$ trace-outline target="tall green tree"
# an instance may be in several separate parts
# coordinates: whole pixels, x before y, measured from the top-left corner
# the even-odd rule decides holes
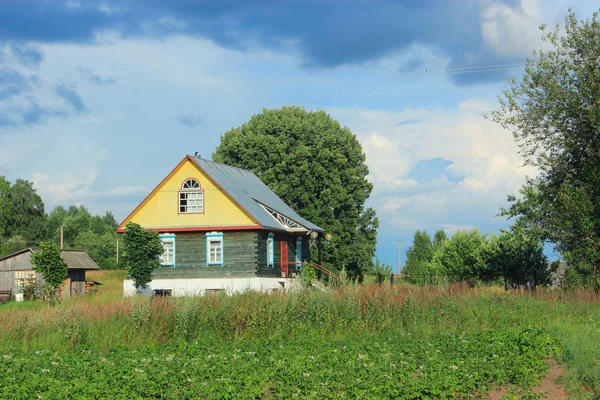
[[[480,278],[482,270],[486,268],[483,252],[485,244],[485,235],[481,234],[476,228],[470,231],[459,231],[453,234],[450,240],[446,240],[438,251],[435,252],[432,262],[436,269],[444,272],[450,281],[472,281]]]
[[[516,224],[534,232],[539,238],[552,242],[568,262],[589,278],[588,282],[600,291],[600,62],[600,23],[598,11],[588,20],[579,21],[571,10],[565,19],[564,34],[558,29],[548,32],[543,28],[543,38],[550,50],[535,52],[528,62],[521,82],[514,79],[500,98],[500,109],[492,114],[493,120],[512,132],[526,164],[536,166],[540,172],[536,178],[528,179],[521,191],[521,197],[509,196],[512,205],[503,211],[504,215],[516,219]]]
[[[483,254],[486,267],[482,269],[480,279],[488,281],[499,279],[504,279],[505,288],[516,288],[525,286],[534,290],[539,285],[547,285],[552,283],[553,273],[556,267],[551,265],[544,253],[543,243],[534,235],[530,235],[526,232],[518,230],[502,231],[497,235],[493,235],[488,241]]]
[[[221,137],[221,142],[212,157],[215,161],[251,170],[280,197],[303,217],[317,224],[333,235],[332,245],[324,246],[323,262],[331,268],[341,270],[344,266],[352,275],[372,269],[376,243],[376,231],[379,224],[373,209],[364,207],[374,185],[367,180],[368,170],[362,148],[355,135],[347,128],[343,127],[323,111],[310,112],[300,107],[284,107],[277,110],[266,110],[252,117],[249,122],[228,131]]]
[[[6,180],[4,176],[0,176],[0,238],[8,236],[8,229],[9,219],[12,212],[12,204],[10,200],[10,182]]]
[[[429,269],[429,265],[432,260],[434,252],[433,244],[429,235],[425,230],[421,231],[417,230],[414,235],[412,245],[407,249],[405,266],[403,272],[407,274],[410,282],[423,284],[429,282],[430,273]]]
[[[124,235],[124,242],[126,262],[126,268],[136,288],[146,289],[148,284],[152,279],[152,272],[160,266],[159,256],[163,254],[163,247],[158,233],[144,229],[138,224],[129,222],[126,227],[126,231]]]
[[[32,183],[25,180],[19,179],[10,187],[9,194],[9,201],[11,205],[10,215],[8,217],[7,228],[5,234],[8,237],[15,235],[19,235],[23,236],[29,245],[37,244],[45,238],[44,223],[44,204],[41,198],[33,187]]]
[[[62,285],[68,275],[68,267],[66,263],[61,257],[59,245],[49,242],[42,242],[38,250],[35,251],[31,256],[31,260],[34,270],[42,275],[46,285],[51,289],[47,292],[47,296],[51,298],[55,297],[56,293],[56,289]]]
[[[436,231],[433,241],[434,248],[440,248],[446,240],[448,240],[446,233],[444,230],[440,229],[441,230]]]

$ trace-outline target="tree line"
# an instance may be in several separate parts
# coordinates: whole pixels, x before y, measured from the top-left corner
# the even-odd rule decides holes
[[[553,283],[553,274],[558,264],[550,264],[544,253],[543,243],[533,236],[518,230],[501,231],[497,234],[484,235],[476,229],[468,231],[459,231],[448,238],[443,230],[436,231],[433,241],[426,231],[416,230],[413,243],[406,252],[407,259],[403,270],[409,281],[419,284],[433,284],[445,282],[468,282],[473,285],[480,283],[486,284],[501,283],[507,288],[524,287],[534,289],[539,285],[548,285]]]
[[[118,267],[116,260],[116,233],[117,221],[109,210],[103,215],[93,215],[83,206],[71,206],[67,208],[58,205],[49,213],[45,212],[43,201],[34,188],[32,182],[18,178],[12,185],[5,177],[0,176],[0,256],[4,256],[28,247],[37,247],[44,241],[60,244],[60,227],[63,226],[63,243],[65,249],[77,249],[85,251],[102,269],[113,269]]]

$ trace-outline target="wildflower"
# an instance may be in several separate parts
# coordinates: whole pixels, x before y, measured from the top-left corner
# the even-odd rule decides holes
[[[361,359],[363,359],[365,356],[361,354],[358,354],[358,358]]]
[[[50,371],[47,369],[42,369],[41,371],[42,373],[46,373]]]
[[[2,356],[6,359],[10,359],[13,358],[9,355],[4,355]]]
[[[304,377],[309,377],[310,375],[311,374],[306,372],[304,373],[303,374]]]
[[[391,368],[392,367],[396,367],[396,364],[394,363],[390,363]]]
[[[174,357],[173,355],[170,355],[166,357],[165,360],[168,361],[172,361]]]
[[[143,373],[144,371],[140,369],[137,368],[133,370],[138,373]]]
[[[454,365],[451,365],[449,368],[456,370],[458,369],[458,366]]]
[[[314,359],[315,358],[314,355],[310,355],[309,358]]]
[[[52,361],[51,364],[54,366],[58,365],[60,363]]]

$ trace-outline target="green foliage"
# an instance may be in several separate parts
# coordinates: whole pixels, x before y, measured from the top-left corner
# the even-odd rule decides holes
[[[312,282],[316,280],[317,276],[316,271],[311,262],[304,262],[301,272],[301,283],[304,288],[308,288],[311,286]]]
[[[25,180],[19,179],[11,186],[3,177],[0,177],[0,202],[7,208],[0,213],[0,225],[0,234],[8,238],[18,235],[24,237],[29,246],[39,243],[44,237],[44,205],[41,198],[36,192],[31,182]]]
[[[57,288],[61,286],[68,275],[68,267],[64,260],[61,258],[59,246],[50,242],[42,242],[39,247],[31,256],[31,262],[35,271],[41,274],[46,284],[51,288],[50,297],[54,297]]]
[[[443,271],[451,281],[463,281],[476,279],[480,276],[480,272],[486,268],[482,253],[485,242],[485,235],[481,234],[478,230],[474,229],[470,231],[459,231],[454,234],[450,240],[445,241],[438,251],[435,252],[432,262],[438,271]]]
[[[65,248],[72,248],[85,251],[102,269],[113,269],[118,268],[116,261],[116,242],[117,238],[115,230],[117,224],[111,212],[106,212],[104,216],[97,215],[93,217],[86,208],[82,206],[72,206],[67,209],[61,206],[57,206],[47,215],[45,223],[48,238],[56,243],[60,243],[60,226],[63,225],[63,239]]]
[[[255,115],[246,123],[225,133],[213,157],[215,161],[251,170],[280,197],[303,217],[320,226],[333,235],[332,244],[323,247],[324,267],[337,270],[345,266],[349,274],[354,275],[371,270],[376,244],[376,233],[379,223],[374,210],[364,206],[372,190],[372,184],[367,180],[368,170],[362,148],[355,135],[347,128],[343,128],[324,111],[309,112],[300,107],[284,107],[278,110],[265,110],[260,114]]]
[[[447,236],[445,231],[441,229],[435,232],[433,243],[434,248],[438,248],[442,246],[445,241],[448,240]]]
[[[516,227],[510,231],[501,231],[498,236],[487,237],[476,230],[457,232],[449,239],[438,230],[433,245],[426,232],[416,231],[413,245],[407,250],[407,260],[404,272],[408,274],[409,281],[419,284],[431,284],[466,281],[473,285],[479,282],[490,283],[503,279],[507,287],[525,287],[535,289],[537,285],[547,285],[551,283],[553,270],[543,252],[543,243],[529,231]]]
[[[411,282],[420,284],[427,283],[429,280],[430,264],[433,258],[434,249],[430,238],[426,231],[417,230],[414,235],[413,242],[406,252],[406,260],[403,272],[407,274]]]
[[[373,266],[372,273],[375,275],[376,283],[382,285],[387,277],[389,277],[392,272],[392,266],[388,264],[380,262],[377,258]]]
[[[4,240],[0,237],[0,256],[11,254],[18,251],[22,250],[28,247],[26,241],[24,237],[20,235],[16,235]]]
[[[580,277],[584,277],[586,283],[600,290],[600,173],[600,153],[598,145],[600,126],[600,86],[598,82],[598,60],[600,56],[600,19],[597,11],[590,20],[578,21],[571,10],[565,19],[564,34],[558,30],[545,32],[543,38],[550,50],[537,52],[528,60],[525,73],[520,83],[513,79],[510,86],[500,99],[500,109],[492,114],[493,120],[512,132],[526,164],[538,167],[539,176],[528,180],[520,191],[521,197],[509,196],[510,206],[501,214],[516,219],[517,225],[527,228],[540,238],[551,242]]]
[[[529,235],[525,232],[517,230],[511,231],[501,231],[498,236],[493,236],[489,239],[484,252],[484,256],[486,268],[483,269],[482,279],[488,282],[494,280],[503,278],[507,287],[517,287],[524,286],[535,289],[537,285],[549,285],[552,281],[552,274],[556,269],[557,265],[551,266],[543,252],[543,243],[536,238]]]
[[[134,282],[134,287],[145,289],[152,278],[152,272],[160,266],[159,256],[163,254],[163,248],[158,233],[144,229],[139,225],[135,223],[129,223],[126,227],[126,231],[124,235],[124,242],[126,261],[126,268],[131,278]]]

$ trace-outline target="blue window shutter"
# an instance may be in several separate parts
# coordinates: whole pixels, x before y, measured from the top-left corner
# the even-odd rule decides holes
[[[302,237],[298,236],[296,240],[296,246],[295,261],[298,262],[302,262],[302,246],[303,242]]]
[[[268,234],[267,243],[267,268],[274,268],[274,236],[273,232]]]

